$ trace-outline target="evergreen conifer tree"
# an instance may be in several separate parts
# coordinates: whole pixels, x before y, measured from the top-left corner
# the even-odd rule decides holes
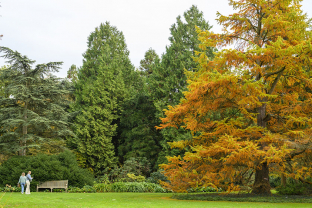
[[[199,44],[198,35],[196,31],[196,26],[205,32],[212,28],[204,18],[203,13],[199,11],[197,7],[193,5],[189,10],[185,12],[183,16],[185,21],[182,20],[181,16],[177,16],[176,23],[170,27],[171,36],[169,37],[170,45],[166,47],[166,51],[162,56],[160,63],[155,62],[153,70],[148,80],[149,89],[154,100],[154,103],[157,109],[156,117],[159,118],[164,116],[163,111],[169,105],[173,106],[179,103],[180,100],[183,96],[182,92],[186,90],[186,77],[183,70],[192,71],[196,71],[197,65],[193,60],[196,51],[201,51]],[[192,137],[189,132],[182,129],[167,128],[162,130],[163,140],[162,142],[163,150],[160,154],[159,163],[163,163],[165,160],[165,156],[170,155],[178,154],[181,152],[176,150],[171,150],[167,143],[178,140],[186,140]],[[214,48],[209,48],[206,52],[208,57],[213,57]]]
[[[32,70],[32,65],[36,62],[23,55],[18,52],[5,47],[0,47],[0,52],[4,53],[3,57],[8,59],[9,66],[1,71],[1,81],[5,81],[8,83],[4,88],[4,95],[0,97],[0,148],[2,153],[9,154],[18,154],[25,157],[27,150],[35,148],[39,148],[44,144],[52,145],[59,142],[63,138],[67,136],[74,136],[70,129],[68,119],[69,113],[65,112],[64,107],[68,103],[64,95],[69,93],[60,79],[52,75],[51,72],[57,71],[62,62],[50,62],[46,64],[39,64]]]
[[[159,63],[159,58],[155,51],[150,48],[145,54],[144,59],[140,61],[140,65],[139,70],[133,72],[131,82],[132,84],[128,94],[129,94],[128,98],[124,101],[122,115],[118,121],[118,126],[117,130],[118,134],[114,140],[114,144],[116,148],[116,154],[119,158],[119,162],[123,164],[127,160],[131,158],[146,158],[151,164],[154,170],[158,169],[156,163],[161,147],[160,143],[161,139],[161,133],[155,129],[158,119],[155,118],[156,109],[152,100],[150,93],[147,89],[147,77],[151,74],[156,62]]]
[[[123,100],[127,97],[130,86],[133,68],[128,56],[129,52],[127,48],[123,34],[107,22],[102,24],[91,33],[88,39],[88,49],[83,55],[83,65],[78,73],[78,79],[76,83],[76,88],[75,97],[76,101],[73,109],[80,112],[75,120],[76,128],[75,132],[77,136],[71,143],[85,161],[84,165],[98,174],[107,167],[112,167],[116,162],[114,147],[112,139],[116,134],[117,123],[121,113]]]

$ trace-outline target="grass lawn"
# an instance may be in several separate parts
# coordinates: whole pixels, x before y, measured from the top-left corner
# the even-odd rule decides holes
[[[170,199],[173,194],[153,193],[56,193],[34,192],[29,195],[18,193],[5,193],[0,192],[0,208],[12,207],[31,208],[65,208],[69,207],[74,208],[94,208],[98,207],[113,208],[181,208],[232,208],[234,207],[243,208],[306,208],[311,207],[311,203],[271,203],[249,202],[243,202],[201,201],[180,200]]]

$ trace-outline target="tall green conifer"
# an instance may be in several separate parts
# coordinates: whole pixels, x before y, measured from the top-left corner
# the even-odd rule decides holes
[[[163,109],[167,109],[168,105],[177,105],[183,96],[182,92],[186,90],[186,77],[183,70],[196,71],[197,66],[193,59],[193,57],[197,51],[201,51],[199,45],[198,35],[196,31],[196,26],[204,31],[212,28],[204,18],[203,13],[199,11],[197,7],[193,5],[193,6],[183,14],[184,20],[178,15],[176,23],[172,25],[170,29],[171,35],[169,38],[170,44],[166,49],[166,51],[162,56],[160,64],[155,63],[153,72],[149,77],[148,83],[150,91],[154,100],[154,103],[157,109],[156,117],[159,118],[164,116]],[[166,143],[182,139],[184,140],[191,137],[190,133],[182,129],[177,130],[172,128],[162,130],[163,140],[163,150],[161,154],[159,162],[164,162],[166,155],[178,154],[180,152],[175,150],[172,151]],[[210,48],[207,52],[208,57],[213,57],[214,48]]]
[[[0,96],[0,149],[2,153],[9,154],[15,154],[18,152],[19,155],[25,156],[27,151],[36,148],[40,148],[43,144],[47,146],[58,144],[62,144],[58,141],[67,136],[72,136],[73,134],[69,129],[68,119],[69,115],[64,109],[68,102],[65,97],[69,92],[62,81],[51,74],[51,72],[57,71],[62,62],[52,62],[45,64],[39,64],[32,70],[32,65],[36,62],[22,55],[18,52],[5,47],[0,47],[0,52],[4,53],[3,57],[8,59],[9,66],[1,70],[0,80],[8,82],[4,87],[4,95]]]
[[[158,118],[155,118],[156,109],[153,102],[150,92],[148,91],[147,77],[152,74],[155,63],[159,61],[159,57],[153,49],[149,49],[145,54],[145,58],[140,63],[140,71],[136,71],[133,81],[136,85],[132,89],[131,97],[124,102],[123,107],[124,107],[118,128],[118,154],[120,162],[124,162],[132,157],[144,157],[150,162],[154,170],[158,169],[156,162],[162,147],[160,142],[161,142],[161,133],[154,128],[158,123]]]
[[[76,102],[73,109],[80,112],[75,121],[76,125],[76,130],[77,138],[71,142],[76,147],[78,152],[85,160],[85,165],[97,174],[106,167],[110,167],[116,163],[116,160],[112,138],[116,133],[117,124],[122,108],[122,102],[128,95],[127,91],[130,85],[133,68],[128,56],[129,52],[126,46],[123,33],[118,31],[116,27],[111,26],[107,21],[105,24],[102,24],[92,32],[88,39],[88,49],[83,55],[84,59],[82,68],[78,71],[78,80],[76,83]]]

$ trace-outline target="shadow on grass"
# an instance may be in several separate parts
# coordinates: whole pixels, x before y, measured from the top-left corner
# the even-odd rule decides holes
[[[266,195],[244,194],[235,194],[213,193],[207,193],[205,194],[174,194],[171,198],[182,200],[189,200],[210,201],[224,201],[245,202],[260,202],[281,203],[312,203],[312,197],[310,196],[294,195],[286,195],[288,196],[282,195],[273,194],[271,195]]]

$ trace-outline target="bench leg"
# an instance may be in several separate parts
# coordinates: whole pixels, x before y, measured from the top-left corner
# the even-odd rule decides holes
[[[54,188],[51,188],[51,194],[53,189]]]

